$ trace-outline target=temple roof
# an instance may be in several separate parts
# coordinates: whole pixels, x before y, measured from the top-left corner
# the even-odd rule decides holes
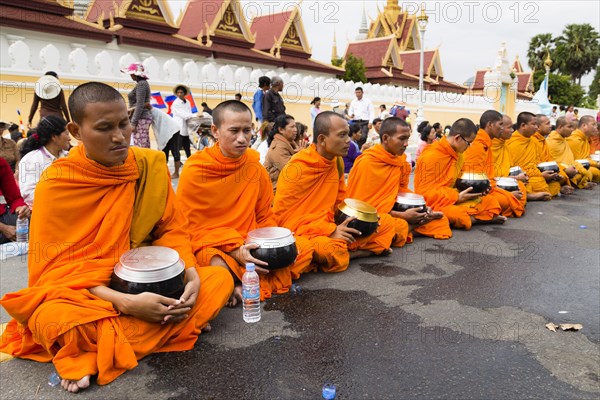
[[[285,48],[310,55],[311,52],[301,18],[298,7],[294,7],[292,10],[258,17],[254,18],[251,25],[251,32],[255,35],[256,39],[254,48],[263,51],[274,53],[274,48]]]
[[[512,70],[516,73],[520,73],[524,72],[522,65],[519,59],[518,55],[517,55],[513,64]]]
[[[150,2],[139,0],[93,0],[90,4],[87,10],[84,18],[89,22],[94,23],[103,23],[105,27],[110,27],[116,24],[123,24],[145,30],[156,30],[163,31],[167,33],[173,33],[175,24],[168,4],[166,0],[157,0]]]
[[[437,49],[433,50],[424,50],[424,76],[429,77],[443,77],[443,72],[441,69],[441,65],[439,57],[439,53]],[[409,52],[401,52],[400,54],[404,67],[404,72],[413,75],[419,76],[420,68],[420,51],[411,51]]]
[[[397,68],[402,68],[402,64],[398,56],[398,49],[395,38],[392,34],[388,37],[372,39],[349,43],[344,58],[347,58],[349,54],[362,59],[366,68],[381,67],[388,67],[392,65]]]

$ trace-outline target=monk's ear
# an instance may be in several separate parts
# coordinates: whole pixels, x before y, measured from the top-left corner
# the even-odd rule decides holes
[[[68,123],[66,127],[68,131],[76,140],[81,141],[80,126],[76,123],[72,121]]]
[[[217,139],[219,138],[218,131],[218,129],[215,124],[212,124],[211,127],[211,133],[214,138]]]

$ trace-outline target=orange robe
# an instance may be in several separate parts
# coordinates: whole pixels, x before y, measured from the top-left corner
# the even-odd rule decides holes
[[[209,265],[213,256],[220,256],[240,281],[245,271],[245,266],[239,263],[227,253],[243,245],[248,233],[257,228],[277,226],[272,210],[273,191],[271,181],[267,172],[260,162],[259,153],[250,149],[239,159],[224,157],[218,144],[193,155],[186,163],[179,181],[177,191],[177,199],[184,214],[188,218],[194,254],[200,265]],[[272,293],[279,294],[288,292],[293,280],[297,278],[310,267],[312,252],[310,244],[301,238],[295,237],[299,253],[298,259],[291,267],[271,271],[265,275],[260,275],[261,300],[271,297]]]
[[[538,159],[537,147],[532,138],[526,138],[517,131],[515,131],[510,139],[506,141],[506,145],[509,151],[512,162],[512,166],[520,166],[525,173],[529,176],[529,181],[526,187],[528,193],[547,192],[554,196],[558,195],[560,191],[560,184],[556,182],[547,183],[541,172],[537,167]]]
[[[474,141],[464,153],[464,162],[462,172],[485,173],[490,180],[492,188],[490,192],[487,196],[492,196],[497,200],[502,209],[502,215],[508,217],[518,217],[522,216],[525,210],[520,201],[511,193],[503,189],[497,187],[495,179],[495,172],[492,147],[492,140],[487,132],[480,128]],[[526,192],[523,192],[523,197],[526,197]]]
[[[567,138],[567,142],[569,145],[576,160],[577,159],[586,159],[590,161],[590,166],[589,170],[592,175],[592,181],[596,183],[600,183],[600,168],[599,164],[595,161],[591,160],[590,156],[593,152],[591,146],[591,142],[581,130],[577,129],[572,132],[572,134]]]
[[[584,168],[580,163],[576,162],[572,151],[567,142],[566,138],[562,137],[558,132],[554,131],[547,137],[546,142],[551,155],[555,161],[567,166],[574,166],[578,173],[572,178],[570,180],[573,185],[579,188],[584,188],[588,182],[592,182],[592,173]]]
[[[19,357],[42,362],[53,362],[59,375],[64,379],[77,380],[88,374],[98,374],[97,382],[101,385],[109,383],[125,371],[135,367],[138,360],[151,353],[188,350],[193,347],[202,328],[217,315],[230,296],[233,285],[231,277],[221,268],[197,268],[201,281],[201,287],[196,303],[187,319],[177,324],[150,323],[118,312],[110,302],[93,295],[88,289],[110,283],[112,271],[121,254],[134,246],[146,243],[176,249],[188,268],[196,268],[183,214],[177,209],[163,153],[147,149],[132,148],[123,166],[109,168],[88,160],[81,145],[71,150],[69,157],[58,160],[47,169],[36,189],[36,208],[32,217],[28,263],[29,281],[27,288],[4,296],[0,303],[13,318],[8,324],[2,336],[0,351]]]
[[[338,204],[346,197],[346,188],[343,171],[337,159],[329,160],[321,156],[317,151],[315,145],[311,144],[308,148],[301,151],[292,157],[279,176],[274,205],[274,211],[279,224],[293,231],[296,235],[307,238],[313,246],[314,250],[313,260],[316,266],[327,272],[341,272],[349,267],[349,251],[361,249],[379,254],[389,249],[395,236],[395,225],[392,217],[388,214],[380,214],[380,225],[377,232],[367,237],[358,239],[349,245],[345,240],[329,238],[336,229],[334,214]]]
[[[463,165],[464,159],[462,154],[458,154],[450,145],[445,136],[440,141],[435,142],[426,148],[419,158],[415,172],[415,191],[425,197],[427,204],[435,210],[443,212],[449,219],[451,226],[468,230],[472,227],[471,216],[479,220],[488,221],[499,215],[502,210],[497,200],[490,196],[484,196],[474,200],[456,204],[460,193],[453,187]]]
[[[413,193],[408,187],[411,169],[411,165],[406,161],[406,155],[394,156],[385,150],[382,145],[378,144],[365,152],[357,158],[349,176],[348,182],[347,197],[364,201],[377,208],[379,214],[389,214],[393,207],[398,193]],[[440,219],[433,220],[426,224],[415,228],[415,232],[438,239],[447,239],[453,236],[446,216]],[[394,218],[396,229],[396,235],[393,245],[399,247],[412,241],[412,234],[408,233],[408,223],[400,218]]]
[[[510,169],[513,164],[512,163],[505,139],[495,138],[492,141],[492,153],[494,173],[494,177],[508,177],[510,174]],[[527,190],[525,184],[521,181],[517,181],[519,188],[523,195],[520,201],[523,206],[525,206],[527,202]]]
[[[535,144],[538,156],[538,162],[547,162],[556,161],[552,156],[550,151],[545,137],[541,133],[537,132],[532,136],[531,140]],[[570,180],[568,176],[565,171],[565,166],[559,163],[559,175],[563,177],[563,184],[570,185]]]
[[[600,134],[596,134],[590,138],[591,147],[591,151],[593,152],[600,151]]]

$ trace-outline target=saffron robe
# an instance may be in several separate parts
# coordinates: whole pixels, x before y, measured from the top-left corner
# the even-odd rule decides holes
[[[556,182],[547,183],[542,174],[537,167],[538,161],[538,151],[535,142],[531,137],[527,138],[522,135],[516,130],[510,139],[505,143],[508,148],[513,166],[520,166],[525,173],[529,176],[529,181],[526,187],[527,193],[546,192],[550,193],[554,198],[560,191],[560,184]]]
[[[435,142],[426,148],[418,160],[415,172],[415,191],[425,197],[426,201],[434,210],[443,212],[449,219],[451,226],[468,230],[472,227],[471,216],[479,220],[488,221],[499,215],[502,210],[497,200],[490,196],[483,196],[474,200],[456,204],[459,197],[459,191],[453,187],[463,166],[464,160],[463,155],[456,152],[451,146],[445,136],[440,141]]]
[[[599,164],[595,161],[591,160],[590,155],[595,152],[592,149],[590,140],[581,130],[577,129],[572,132],[572,134],[567,138],[567,142],[569,145],[576,160],[577,159],[588,159],[591,165],[589,169],[592,175],[592,181],[596,183],[600,183],[600,168]]]
[[[408,187],[411,169],[411,165],[406,161],[406,155],[395,156],[386,151],[382,145],[378,144],[365,152],[357,158],[348,178],[347,196],[364,201],[376,208],[379,214],[389,214],[393,207],[398,193],[413,193]],[[423,235],[440,239],[449,239],[452,235],[448,220],[445,216],[440,219],[433,220],[426,224],[416,227],[415,231]],[[400,218],[394,218],[396,230],[396,235],[393,245],[399,247],[412,241],[412,234],[408,233],[408,223]]]
[[[525,210],[521,202],[512,193],[500,188],[496,185],[494,164],[492,146],[492,140],[487,132],[480,128],[474,141],[464,153],[464,163],[462,168],[462,172],[480,173],[485,173],[489,179],[492,187],[490,193],[486,196],[492,196],[497,200],[502,209],[501,215],[508,217],[518,217],[522,216]],[[523,192],[523,197],[526,197],[526,192]]]
[[[545,137],[541,133],[537,132],[532,136],[531,140],[535,144],[538,156],[538,163],[556,161],[552,156],[550,151]],[[570,185],[570,180],[568,176],[565,171],[565,166],[559,163],[559,173],[563,178],[563,185],[565,184]]]
[[[271,181],[267,172],[260,162],[259,153],[249,148],[240,158],[227,158],[222,153],[219,144],[217,144],[191,156],[186,163],[179,180],[177,191],[177,200],[188,221],[193,250],[200,265],[209,265],[213,257],[220,256],[241,282],[246,267],[227,254],[244,244],[249,232],[257,228],[277,226],[272,210],[273,191]],[[272,293],[279,294],[288,292],[294,279],[311,266],[312,250],[308,242],[296,237],[299,255],[294,265],[286,268],[274,270],[260,277],[261,300],[272,297]]]
[[[574,166],[578,173],[572,178],[570,180],[573,185],[581,189],[585,187],[587,183],[592,181],[592,173],[584,168],[579,162],[576,162],[572,151],[566,139],[554,130],[547,138],[546,141],[548,148],[553,159],[557,162],[567,166]]]
[[[314,247],[313,263],[326,272],[341,272],[349,267],[349,251],[358,250],[367,250],[379,255],[389,249],[395,236],[395,225],[392,217],[388,214],[380,214],[380,224],[378,231],[367,237],[361,238],[350,244],[341,239],[333,239],[329,237],[336,229],[334,217],[338,205],[346,196],[346,187],[344,179],[343,169],[337,159],[329,160],[318,153],[315,144],[311,144],[308,148],[301,151],[292,157],[279,176],[274,203],[274,211],[279,224],[293,231],[297,235],[308,239]]]
[[[28,287],[18,292],[5,295],[0,303],[13,318],[8,324],[2,336],[0,351],[22,358],[43,362],[52,361],[62,379],[78,380],[85,376],[98,374],[97,382],[101,385],[109,383],[125,371],[135,367],[138,360],[151,353],[189,350],[193,347],[202,328],[217,315],[230,296],[234,284],[228,273],[221,268],[198,268],[192,252],[184,216],[177,208],[163,154],[149,149],[131,148],[124,164],[116,167],[105,167],[87,158],[81,144],[73,149],[68,157],[58,160],[47,169],[36,189],[36,208],[32,216],[28,262],[29,276]],[[114,267],[121,255],[129,249],[146,243],[176,249],[187,268],[197,268],[201,283],[197,300],[187,319],[178,323],[152,323],[119,313],[110,302],[93,295],[88,289],[109,284]]]
[[[510,176],[510,169],[513,164],[512,163],[505,139],[495,138],[492,141],[492,152],[494,171],[494,176],[499,177],[506,177]],[[518,179],[519,190],[523,195],[520,201],[523,206],[525,206],[527,202],[527,191],[525,183],[519,180]]]

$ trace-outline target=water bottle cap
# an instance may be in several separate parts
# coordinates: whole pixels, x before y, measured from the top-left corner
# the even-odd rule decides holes
[[[251,271],[255,271],[255,264],[253,263],[246,263],[246,271],[253,272]]]
[[[327,381],[323,386],[322,391],[322,395],[323,399],[330,400],[331,400],[335,399],[336,395],[336,385],[332,382],[331,381]]]

